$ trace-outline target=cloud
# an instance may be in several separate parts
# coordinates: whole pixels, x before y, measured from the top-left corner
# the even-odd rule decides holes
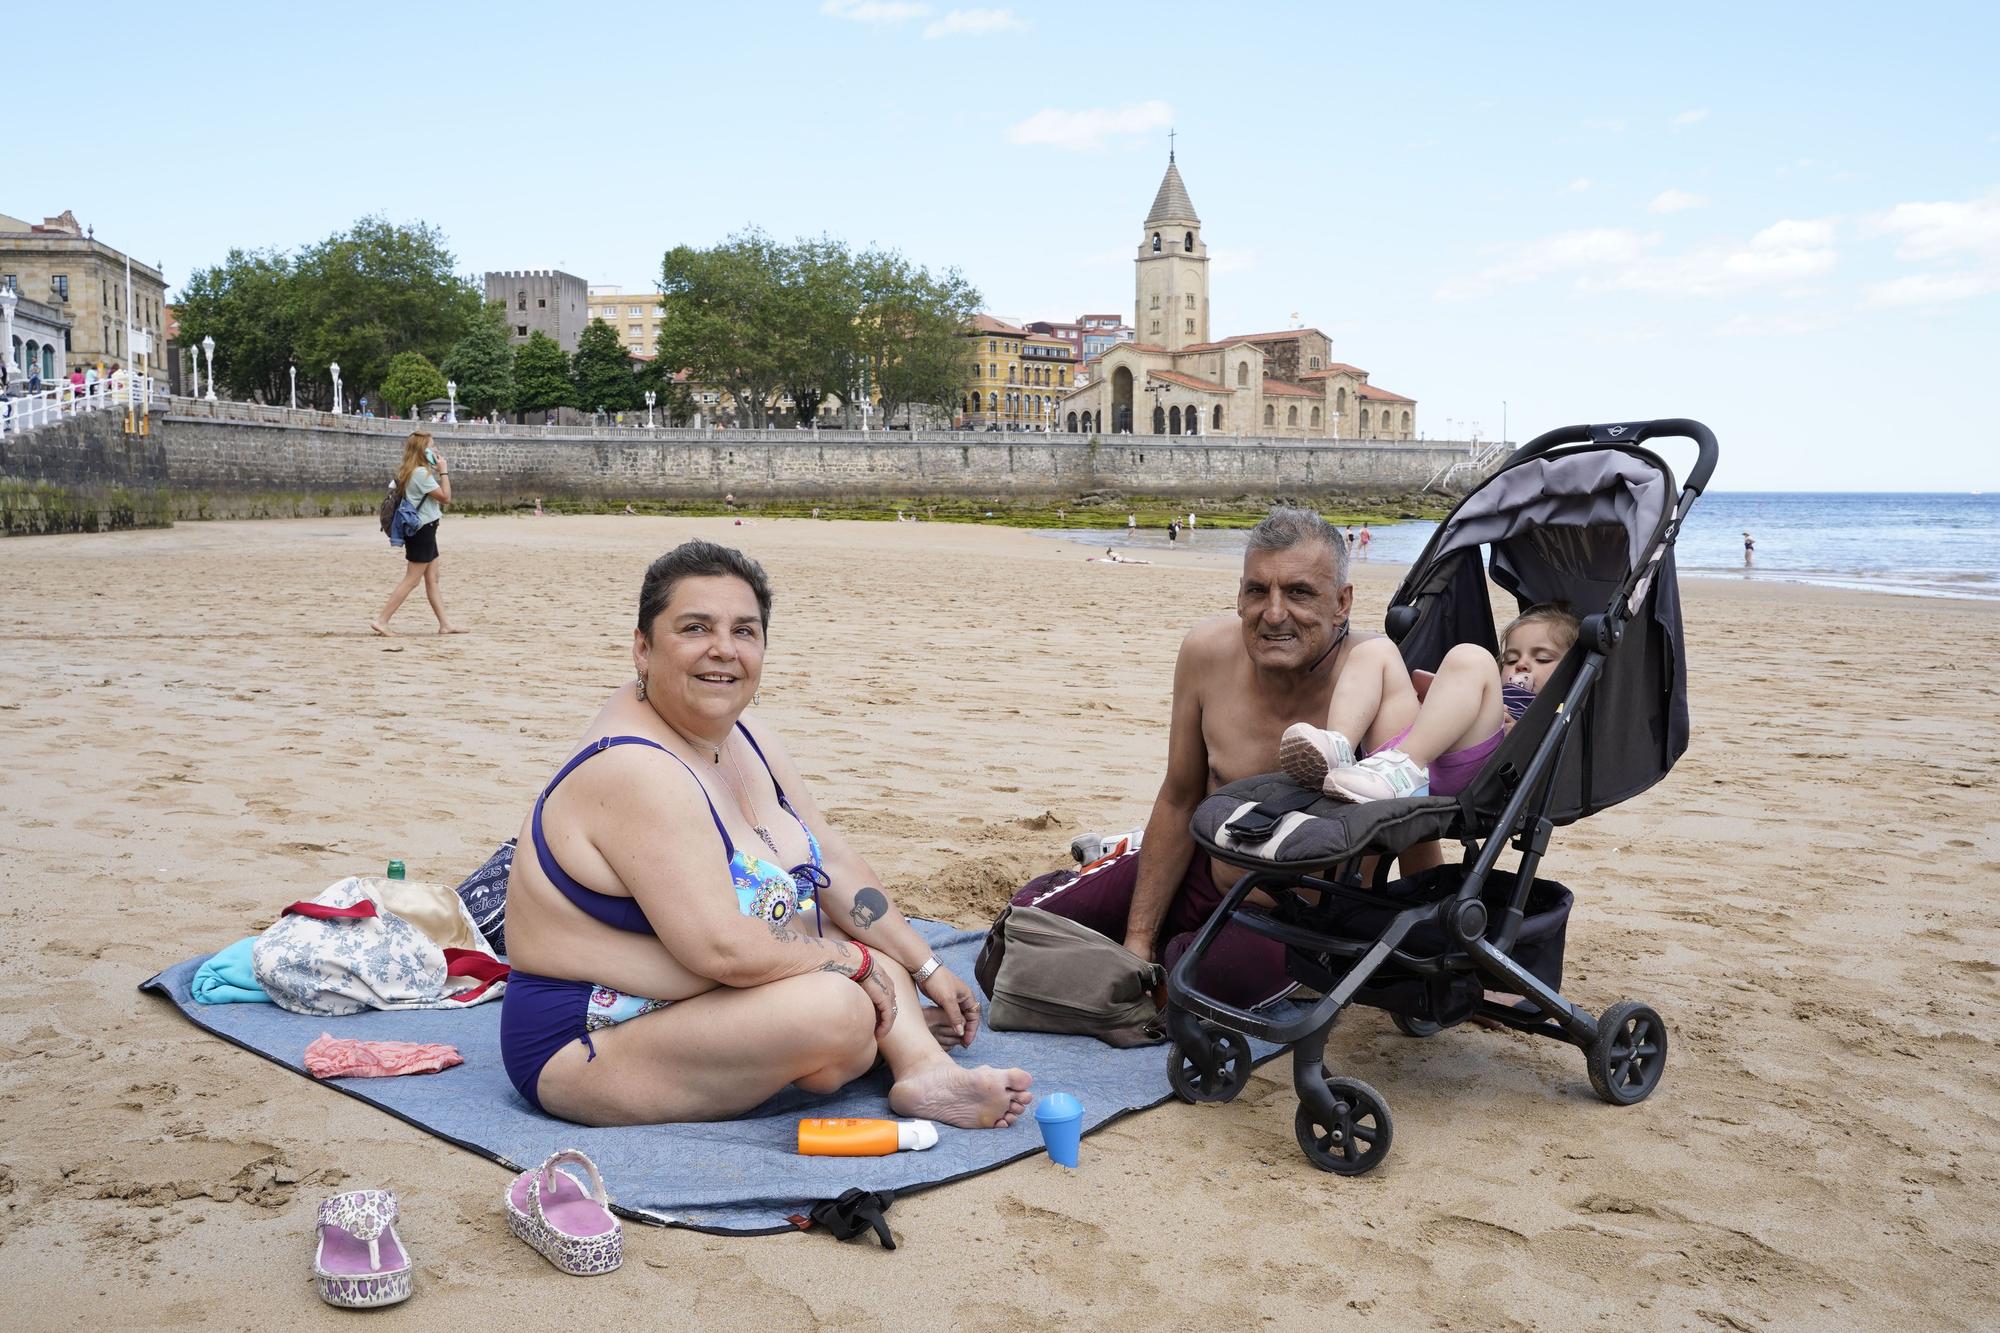
[[[1676,127],[1683,127],[1699,123],[1708,117],[1710,111],[1706,108],[1699,108],[1680,112],[1672,118],[1671,124]]]
[[[1567,192],[1579,193],[1588,192],[1594,184],[1589,178],[1580,177],[1573,180],[1565,187]]]
[[[1715,337],[1761,337],[1798,336],[1821,332],[1836,326],[1839,321],[1831,316],[1777,316],[1738,314],[1712,331]]]
[[[953,36],[985,36],[1002,32],[1023,30],[1028,26],[1009,9],[975,8],[962,10],[953,10],[927,25],[922,34],[927,40]]]
[[[1706,198],[1689,192],[1677,189],[1668,189],[1655,196],[1648,204],[1648,211],[1655,213],[1671,213],[1689,210],[1705,206],[1709,202]]]
[[[1902,238],[1896,253],[1900,259],[1923,261],[1977,255],[2000,258],[2000,188],[1978,198],[1960,202],[1914,202],[1898,204],[1868,224],[1874,234],[1891,234]]]
[[[1042,145],[1074,151],[1096,151],[1105,148],[1110,138],[1153,133],[1172,126],[1172,107],[1165,101],[1151,100],[1112,108],[1095,108],[1073,111],[1048,108],[1037,112],[1009,128],[1008,141],[1021,145]]]
[[[1611,118],[1586,118],[1580,123],[1585,130],[1612,133],[1622,133],[1626,127],[1626,123],[1623,119]]]
[[[931,12],[930,4],[912,3],[905,0],[823,0],[819,12],[831,17],[867,24],[896,24],[928,16]]]
[[[1463,299],[1503,287],[1568,275],[1580,291],[1632,291],[1675,296],[1709,296],[1756,287],[1790,283],[1830,270],[1837,261],[1831,220],[1782,220],[1740,244],[1712,245],[1676,254],[1660,253],[1661,234],[1620,228],[1570,230],[1500,250],[1498,261],[1468,278],[1448,282],[1437,292],[1441,299]]]
[[[1959,270],[1946,272],[1917,274],[1872,285],[1865,291],[1863,304],[1872,307],[1897,307],[1942,304],[1984,296],[2000,292],[2000,271]]]

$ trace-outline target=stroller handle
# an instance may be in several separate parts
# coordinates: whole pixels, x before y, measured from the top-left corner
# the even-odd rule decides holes
[[[1698,495],[1704,491],[1718,460],[1718,446],[1714,435],[1705,425],[1692,419],[1672,418],[1635,422],[1573,425],[1554,429],[1536,437],[1513,453],[1502,470],[1545,454],[1561,446],[1575,443],[1636,444],[1652,439],[1681,438],[1692,440],[1699,450],[1697,462],[1685,482],[1686,489]]]

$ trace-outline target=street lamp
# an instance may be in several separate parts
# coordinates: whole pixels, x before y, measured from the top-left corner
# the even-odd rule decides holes
[[[342,410],[340,368],[337,362],[331,362],[329,368],[332,380],[333,392],[333,413],[337,415],[341,414]]]
[[[295,358],[288,363],[288,371],[290,383],[290,410],[297,411],[296,386],[296,363]]]
[[[644,396],[648,411],[648,418],[647,425],[649,430],[654,428],[654,417],[653,413],[656,400],[656,392],[648,389]]]
[[[13,328],[14,314],[18,300],[18,293],[10,286],[0,288],[0,322],[4,322],[4,341],[0,341],[0,356],[4,356],[10,379],[18,375],[20,368],[14,356]]]
[[[447,387],[449,402],[449,407],[447,419],[448,424],[456,424],[455,406],[456,394],[456,385],[455,380],[448,380]]]
[[[205,396],[207,401],[216,401],[214,386],[213,355],[215,344],[213,336],[204,336],[201,345],[207,362],[208,380],[208,390]]]

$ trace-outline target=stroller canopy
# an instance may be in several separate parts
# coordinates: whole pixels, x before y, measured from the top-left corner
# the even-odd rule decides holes
[[[1673,474],[1659,457],[1634,445],[1591,443],[1547,452],[1536,442],[1462,500],[1433,536],[1392,600],[1387,623],[1411,669],[1435,670],[1448,650],[1461,642],[1497,651],[1498,637],[1481,553],[1490,550],[1485,570],[1522,610],[1543,603],[1564,604],[1581,619],[1603,615],[1614,634],[1600,679],[1581,709],[1557,775],[1548,818],[1563,825],[1631,797],[1664,777],[1688,743],[1684,648],[1671,545],[1678,500]],[[1475,825],[1495,816],[1548,728],[1591,645],[1586,632],[1459,802],[1467,820]]]

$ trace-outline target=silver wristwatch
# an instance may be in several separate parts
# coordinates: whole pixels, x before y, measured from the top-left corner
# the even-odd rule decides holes
[[[927,981],[941,966],[940,960],[933,954],[926,961],[913,975],[913,979],[919,986]]]

